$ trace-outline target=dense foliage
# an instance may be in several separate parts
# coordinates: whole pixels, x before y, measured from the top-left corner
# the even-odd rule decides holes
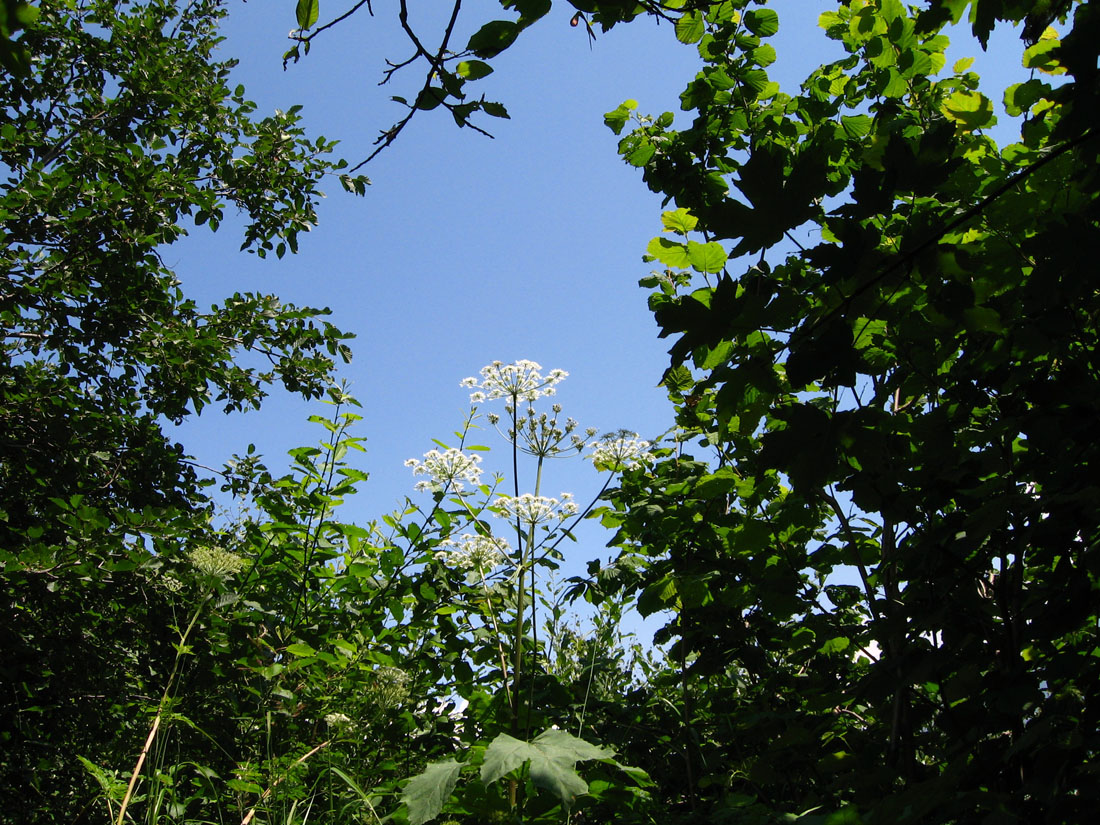
[[[645,281],[662,335],[675,338],[665,384],[678,405],[682,444],[652,477],[631,477],[612,497],[623,555],[643,612],[673,607],[676,618],[664,631],[697,694],[689,721],[701,783],[690,802],[744,821],[768,821],[779,812],[844,811],[843,822],[1081,822],[1097,804],[1097,489],[1090,471],[1095,454],[1097,293],[1089,273],[1097,251],[1097,10],[1085,3],[1044,10],[1070,15],[1062,38],[1032,4],[981,2],[972,7],[973,33],[983,41],[998,20],[1023,22],[1023,63],[1033,77],[1003,91],[1006,113],[1019,120],[1019,138],[1001,147],[988,135],[995,111],[965,59],[945,72],[943,21],[960,19],[970,3],[950,2],[912,11],[896,0],[841,3],[820,24],[848,55],[815,71],[795,95],[781,93],[765,74],[779,22],[774,10],[733,2],[685,12],[676,33],[698,46],[705,65],[680,98],[691,127],[673,130],[671,115],[641,119],[620,145],[622,156],[677,205],[647,255],[663,267]],[[737,682],[727,697],[707,687],[714,677]],[[622,130],[631,105],[608,114],[609,126]]]
[[[342,333],[320,319],[321,312],[281,305],[273,295],[237,294],[206,312],[185,297],[175,276],[162,262],[162,250],[186,232],[184,221],[217,227],[228,205],[246,215],[244,248],[281,254],[313,223],[321,179],[343,167],[327,158],[332,142],[306,139],[293,109],[260,119],[242,92],[225,86],[231,64],[212,61],[221,2],[164,3],[46,2],[17,43],[30,57],[26,72],[7,74],[0,89],[0,156],[6,179],[0,191],[0,317],[3,329],[0,369],[0,559],[4,572],[0,628],[5,655],[0,729],[3,733],[2,783],[17,811],[51,806],[53,797],[76,797],[81,770],[74,755],[118,754],[132,749],[132,704],[146,678],[156,681],[169,640],[161,629],[168,606],[134,574],[160,539],[159,554],[203,535],[207,505],[194,470],[162,430],[163,419],[179,420],[213,403],[232,410],[258,406],[272,382],[313,398],[328,387],[334,360],[350,357]]]
[[[248,215],[244,248],[283,255],[310,225],[332,143],[303,136],[293,108],[261,120],[211,56],[221,2],[57,2],[7,23],[0,152],[8,179],[0,195],[0,306],[5,332],[0,394],[2,816],[15,822],[458,821],[917,823],[1080,823],[1098,806],[1096,755],[1100,746],[1097,447],[1097,291],[1089,272],[1100,251],[1097,206],[1100,14],[1086,2],[848,0],[821,16],[821,29],[845,54],[789,90],[768,79],[781,18],[766,2],[570,2],[573,23],[594,30],[655,16],[702,60],[673,113],[640,115],[630,100],[605,115],[623,157],[670,206],[646,252],[651,310],[672,347],[663,382],[678,411],[671,439],[651,446],[628,434],[584,435],[548,397],[565,373],[528,362],[489,365],[468,385],[471,412],[452,440],[409,462],[420,489],[403,510],[361,527],[340,521],[337,509],[366,477],[351,465],[355,401],[331,382],[335,359],[348,357],[343,332],[270,296],[237,295],[207,314],[188,301],[157,251],[183,234],[185,218],[216,228],[228,203]],[[216,403],[231,411],[258,405],[271,383],[329,402],[320,444],[291,451],[291,470],[273,474],[251,450],[236,458],[221,480],[242,511],[213,520],[202,482],[159,425]],[[378,140],[387,147],[415,113],[443,109],[468,128],[476,115],[507,116],[502,104],[469,95],[494,58],[552,9],[550,0],[501,0],[507,18],[483,23],[465,46],[452,44],[460,1],[434,39],[411,28],[403,0],[397,14],[417,53],[425,85],[397,101],[407,113]],[[945,65],[950,26],[966,24],[983,44],[996,26],[1017,26],[1027,80],[997,92],[1012,123],[1003,146],[991,137],[996,107],[967,60]],[[560,590],[547,585],[563,540],[589,511],[611,528],[619,558]],[[546,458],[585,452],[608,479],[588,507],[547,494]],[[298,0],[294,61],[304,59],[317,35],[370,4],[350,3],[321,25],[318,0]],[[627,646],[618,627],[626,610],[667,617],[658,650]],[[504,435],[506,474],[484,481],[480,427]],[[569,622],[566,599],[585,597],[599,610],[589,633]]]

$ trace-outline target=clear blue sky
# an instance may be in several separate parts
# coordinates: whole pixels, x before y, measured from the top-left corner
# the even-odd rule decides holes
[[[346,195],[333,180],[316,229],[301,239],[301,253],[279,261],[242,254],[228,219],[216,236],[201,228],[165,254],[189,294],[205,306],[235,291],[273,292],[287,302],[333,308],[332,322],[355,335],[353,363],[340,370],[361,402],[368,453],[356,463],[372,475],[341,516],[361,524],[393,509],[412,490],[413,478],[403,462],[432,448],[431,438],[447,441],[462,421],[468,395],[458,382],[490,361],[526,358],[572,373],[558,393],[566,414],[603,431],[625,427],[652,437],[669,427],[672,411],[657,387],[671,342],[659,340],[638,279],[651,268],[640,260],[648,240],[660,231],[660,201],[615,153],[617,139],[602,123],[602,115],[629,97],[638,100],[640,113],[678,112],[678,95],[700,65],[695,48],[676,43],[670,26],[639,21],[598,37],[592,49],[582,28],[569,27],[570,9],[563,3],[493,63],[497,73],[468,87],[508,106],[511,120],[478,120],[496,139],[457,128],[443,109],[419,114],[395,144],[364,169],[374,182],[363,199]],[[419,69],[398,75],[389,87],[378,88],[385,59],[404,60],[410,49],[397,28],[395,3],[375,0],[375,19],[362,12],[319,38],[310,55],[284,73],[281,64],[294,3],[231,2],[223,54],[240,60],[232,80],[245,85],[260,114],[301,102],[308,132],[341,139],[340,154],[356,162],[370,152],[374,138],[403,114],[390,94],[412,95],[424,80]],[[252,441],[279,472],[287,449],[316,441],[322,433],[304,420],[323,406],[298,402],[276,392],[261,412],[225,417],[213,409],[179,429],[177,436],[201,463],[217,466]],[[780,34],[773,40],[780,58],[768,73],[790,91],[816,66],[842,54],[815,26],[819,11],[836,6],[829,0],[779,0]],[[603,483],[587,464],[573,460],[554,467],[544,492],[572,491],[581,503]],[[464,3],[467,26],[454,41],[464,43],[474,25],[505,15],[494,1]],[[608,536],[592,529],[570,553],[579,565],[601,552]],[[988,55],[974,67],[983,74],[1018,68],[1018,45],[1006,61]],[[488,437],[487,468],[506,467],[504,443]],[[323,1],[322,22],[349,2]],[[972,45],[951,56],[980,55]]]

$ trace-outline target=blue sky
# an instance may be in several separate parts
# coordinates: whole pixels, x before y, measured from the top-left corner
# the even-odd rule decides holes
[[[355,361],[340,371],[361,403],[367,452],[356,464],[372,475],[341,516],[362,524],[397,507],[415,481],[403,462],[452,437],[468,407],[459,381],[492,360],[529,359],[571,372],[557,398],[582,427],[629,428],[649,438],[667,429],[672,410],[657,387],[671,342],[659,340],[638,279],[651,269],[640,260],[648,240],[660,231],[660,201],[615,153],[617,138],[602,124],[603,113],[632,97],[644,114],[678,110],[678,95],[700,65],[695,48],[676,43],[671,26],[640,21],[599,36],[591,49],[583,28],[569,27],[569,5],[563,3],[494,62],[496,73],[468,88],[507,105],[511,120],[478,120],[496,139],[458,128],[443,109],[419,114],[394,144],[363,170],[374,182],[363,199],[346,195],[333,180],[316,229],[301,239],[301,253],[279,261],[242,254],[228,219],[216,236],[201,228],[164,254],[190,295],[206,306],[235,291],[273,292],[287,302],[333,308],[333,323],[354,334]],[[423,81],[418,69],[397,75],[388,87],[378,88],[385,60],[409,56],[391,3],[375,1],[376,18],[360,13],[318,39],[310,55],[284,73],[280,61],[294,24],[293,3],[231,2],[222,53],[240,61],[232,82],[244,84],[260,113],[301,103],[308,132],[341,139],[340,154],[356,162],[370,152],[374,138],[403,114],[388,96],[413,93]],[[212,409],[180,428],[177,436],[200,463],[216,466],[254,442],[275,471],[285,466],[285,450],[317,440],[322,433],[305,418],[324,409],[275,393],[260,412],[226,417]],[[819,12],[836,6],[829,0],[779,0],[778,61],[768,73],[790,91],[818,64],[840,57],[840,49],[815,27]],[[603,483],[590,467],[575,459],[552,467],[545,492],[572,491],[581,503]],[[981,56],[973,46],[952,53],[980,57],[976,71],[999,74],[1018,66],[1018,44]],[[455,39],[463,43],[474,26],[504,14],[497,3],[481,0],[463,6],[469,24]],[[594,528],[570,554],[578,569],[601,551],[608,536]],[[487,433],[487,468],[505,469],[505,444]],[[322,22],[341,5],[325,0]]]

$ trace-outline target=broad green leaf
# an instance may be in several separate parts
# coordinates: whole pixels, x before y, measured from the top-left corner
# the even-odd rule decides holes
[[[437,107],[447,98],[447,94],[445,90],[441,88],[432,86],[422,90],[418,95],[414,104],[415,108],[423,110],[431,110]]]
[[[687,44],[697,43],[702,38],[704,31],[704,18],[701,12],[696,9],[683,14],[676,23],[675,30],[676,38],[681,42]]]
[[[946,117],[971,131],[991,126],[996,122],[992,102],[980,92],[960,91],[953,92],[941,105],[941,111]]]
[[[485,59],[493,58],[511,46],[522,30],[516,22],[504,20],[497,20],[486,23],[470,37],[466,48],[476,56]]]
[[[754,34],[760,37],[768,37],[776,34],[779,28],[779,15],[771,8],[757,8],[745,12],[742,19],[746,28]]]
[[[958,59],[954,64],[952,69],[953,73],[957,75],[966,72],[973,64],[976,58],[970,57]]]
[[[675,210],[663,212],[661,218],[665,230],[685,235],[696,227],[698,220],[685,208],[680,208]]]
[[[662,237],[654,237],[647,246],[647,253],[655,259],[671,268],[684,269],[688,268],[692,265],[687,246],[683,243],[672,241]]]
[[[452,759],[427,765],[425,771],[408,782],[401,796],[401,801],[407,806],[410,825],[422,825],[438,816],[451,794],[456,784],[462,764]]]
[[[597,759],[610,759],[615,755],[613,750],[594,745],[561,730],[549,729],[540,734],[529,743],[504,734],[497,735],[485,753],[481,770],[481,781],[486,784],[491,784],[529,761],[531,779],[538,786],[549,790],[558,796],[564,805],[569,806],[577,795],[587,792],[587,785],[575,771],[576,762]]]
[[[604,123],[617,135],[621,133],[632,112],[637,108],[638,104],[636,100],[630,99],[619,105],[615,110],[608,112],[604,115]]]
[[[873,122],[872,118],[867,115],[857,115],[853,116],[841,116],[841,125],[844,132],[849,138],[862,138],[870,133]]]
[[[774,63],[778,57],[775,48],[770,44],[764,44],[752,51],[752,59],[759,67],[766,67]]]
[[[883,19],[890,22],[902,17],[906,16],[905,8],[899,0],[880,0],[879,5],[879,9]]]
[[[1050,75],[1066,74],[1066,68],[1061,64],[1056,55],[1057,51],[1061,45],[1056,33],[1052,28],[1048,28],[1037,43],[1029,47],[1024,51],[1022,63],[1025,68],[1036,69]]]
[[[493,72],[493,68],[488,64],[479,60],[467,60],[459,63],[456,68],[455,72],[458,76],[468,80],[476,80],[485,77]]]
[[[882,88],[881,94],[886,97],[899,98],[904,96],[909,90],[909,85],[905,79],[896,69],[892,67],[888,69],[888,79]]]
[[[701,243],[688,240],[687,245],[687,256],[692,268],[702,273],[717,273],[722,271],[727,261],[727,255],[721,244],[715,242]]]
[[[845,651],[850,645],[850,640],[845,637],[837,637],[829,639],[818,651],[827,655],[833,653],[839,653]]]
[[[549,758],[582,761],[609,759],[615,756],[614,749],[607,747],[596,745],[562,730],[551,728],[542,732],[531,743]]]
[[[507,734],[501,733],[491,743],[485,753],[480,772],[481,781],[486,784],[490,784],[498,779],[523,765],[532,756],[533,750],[530,744],[515,738]]]
[[[666,387],[671,393],[678,394],[683,394],[692,388],[695,384],[690,371],[687,367],[680,365],[667,369],[662,378],[660,385]]]
[[[644,617],[665,609],[676,600],[677,588],[675,579],[671,576],[666,575],[653,584],[645,588],[639,598],[637,604],[639,613]]]
[[[570,808],[577,797],[586,793],[589,785],[577,774],[574,762],[542,757],[533,757],[530,766],[530,776],[533,783],[537,786],[548,790],[559,797],[566,809]]]
[[[486,101],[481,104],[481,109],[487,114],[491,116],[503,119],[511,119],[504,105],[498,102]]]
[[[1037,102],[1050,90],[1050,85],[1036,78],[1034,78],[1023,83],[1013,84],[1005,90],[1003,102],[1007,114],[1014,117],[1029,111],[1033,105]]]
[[[298,0],[296,8],[296,15],[298,26],[301,30],[306,30],[312,27],[316,22],[319,16],[319,0]]]
[[[296,643],[289,645],[286,649],[286,651],[291,654],[298,657],[309,657],[316,656],[317,654],[316,650],[309,645],[304,643]]]
[[[736,487],[740,477],[734,469],[726,467],[717,470],[713,473],[703,476],[698,482],[694,491],[701,499],[710,499],[728,493]]]

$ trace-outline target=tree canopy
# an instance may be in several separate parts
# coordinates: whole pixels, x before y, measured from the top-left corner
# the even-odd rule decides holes
[[[643,113],[629,100],[604,115],[622,157],[666,203],[641,282],[671,359],[654,367],[677,410],[668,438],[652,445],[628,433],[582,434],[549,396],[566,374],[528,361],[491,365],[469,380],[470,412],[458,431],[408,466],[425,479],[403,509],[364,526],[342,522],[336,510],[366,477],[353,466],[355,402],[332,381],[348,335],[273,296],[237,294],[206,314],[189,301],[159,252],[192,222],[217,228],[229,204],[248,215],[242,251],[293,253],[327,175],[364,192],[328,141],[304,136],[294,107],[262,119],[212,56],[221,2],[66,3],[5,6],[0,155],[9,179],[0,193],[0,311],[4,319],[0,455],[5,809],[19,821],[266,821],[525,822],[1080,823],[1096,808],[1100,713],[1100,489],[1094,479],[1099,296],[1090,273],[1100,250],[1097,112],[1100,12],[1086,2],[847,0],[821,15],[820,30],[845,53],[788,90],[768,78],[783,20],[766,1],[570,2],[574,25],[596,31],[654,16],[701,59],[674,112]],[[246,451],[220,478],[249,511],[213,522],[206,484],[161,426],[215,403],[230,411],[258,405],[272,383],[331,404],[320,445],[296,449],[283,476]],[[453,43],[460,1],[433,38],[411,26],[404,0],[396,12],[415,54],[386,73],[423,66],[423,86],[394,98],[406,114],[378,138],[380,152],[418,112],[447,111],[460,128],[508,114],[502,103],[471,94],[493,60],[552,9],[550,0],[502,0],[503,18],[479,23],[465,45]],[[964,59],[947,66],[949,27],[966,25],[983,45],[997,26],[1015,26],[1028,80],[992,91]],[[601,519],[618,556],[555,590],[548,582],[578,518]],[[586,452],[607,480],[591,504],[544,494],[550,458]],[[322,22],[319,0],[298,0],[291,63],[302,60],[330,25],[355,25],[372,6],[352,1]],[[501,430],[510,478],[484,483],[475,421]],[[629,645],[620,624],[627,610],[664,617],[654,648]],[[587,635],[568,622],[567,601],[584,598],[597,610]],[[1014,126],[1008,143],[993,139],[997,98]]]

